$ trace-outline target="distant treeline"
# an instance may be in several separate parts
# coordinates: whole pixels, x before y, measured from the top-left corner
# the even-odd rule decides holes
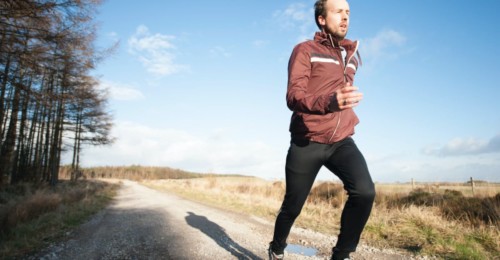
[[[91,178],[112,178],[119,179],[142,180],[173,179],[185,179],[207,177],[213,176],[222,177],[240,176],[242,175],[220,174],[197,173],[166,167],[156,167],[132,165],[133,166],[110,166],[100,167],[82,168],[78,173],[80,177],[88,179]],[[70,166],[62,167],[61,173],[61,177],[70,177],[72,170]]]
[[[84,144],[98,145],[110,143],[112,139],[109,135],[112,123],[110,113],[106,111],[107,101],[106,93],[98,87],[98,81],[91,73],[97,63],[110,53],[111,49],[99,51],[95,49],[96,25],[93,19],[101,0],[1,0],[0,5],[0,187],[22,181],[57,183],[62,152],[67,150],[73,153],[72,167],[75,174],[78,169],[80,152]]]

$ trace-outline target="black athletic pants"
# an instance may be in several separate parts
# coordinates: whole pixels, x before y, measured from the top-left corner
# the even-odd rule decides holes
[[[307,141],[292,141],[286,159],[286,193],[279,213],[276,220],[272,246],[274,252],[282,252],[286,246],[286,240],[294,222],[300,213],[310,191],[318,172],[323,165],[340,178],[344,185],[345,189],[349,194],[341,216],[341,226],[335,250],[354,252],[359,242],[360,236],[370,214],[375,195],[374,185],[370,176],[364,157],[358,149],[352,138],[347,138],[334,144],[323,144]]]

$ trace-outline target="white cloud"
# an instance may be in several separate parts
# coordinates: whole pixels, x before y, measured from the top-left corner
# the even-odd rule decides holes
[[[456,138],[451,140],[443,146],[435,145],[424,148],[423,153],[428,155],[443,156],[473,155],[483,154],[488,153],[496,153],[500,152],[500,134],[494,137],[488,141],[475,138]]]
[[[388,29],[390,30],[381,30],[378,34],[371,38],[361,40],[360,48],[360,52],[363,59],[369,66],[374,66],[378,64],[383,60],[394,59],[398,58],[403,52],[403,48],[407,40],[404,35],[396,31]]]
[[[268,43],[268,41],[260,40],[256,40],[252,42],[252,45],[258,48],[266,46]]]
[[[208,173],[222,173],[245,174],[270,179],[283,179],[286,154],[286,147],[277,147],[263,141],[239,140],[232,137],[230,129],[207,129],[205,136],[195,135],[188,132],[176,129],[168,129],[156,128],[132,122],[117,122],[112,132],[112,136],[117,138],[113,145],[105,147],[84,147],[81,166],[122,166],[134,164],[148,166],[166,166],[195,172]],[[366,152],[365,156],[374,181],[381,182],[409,181],[413,178],[417,181],[466,181],[470,178],[492,181],[499,181],[500,161],[496,153],[487,153],[480,156],[446,157],[428,157],[415,154],[398,155],[382,155]],[[317,179],[330,180],[337,179],[332,173],[323,168]],[[489,146],[498,141],[499,136],[491,140]],[[69,162],[69,152],[64,162]]]
[[[500,161],[496,154],[484,154],[480,156],[446,157],[431,157],[414,154],[412,155],[408,154],[404,156],[394,155],[393,158],[387,157],[381,161],[374,161],[370,159],[370,156],[366,156],[369,169],[374,181],[383,182],[408,182],[412,179],[425,182],[444,182],[448,181],[457,182],[466,182],[471,176],[475,179],[496,182],[500,181]]]
[[[285,10],[276,12],[275,15],[289,18],[293,21],[302,22],[308,21],[310,18],[311,8],[307,8],[305,4],[301,3],[293,3],[295,4],[290,4]]]
[[[314,12],[313,8],[302,3],[295,3],[289,5],[286,9],[282,10],[275,11],[273,15],[274,20],[283,28],[289,30],[297,30],[300,34],[297,41],[302,41],[305,39],[311,39],[317,27],[314,20]]]
[[[430,182],[449,181],[457,182],[466,181],[471,177],[478,180],[484,180],[494,182],[500,181],[500,133],[489,140],[483,140],[475,138],[456,138],[443,145],[431,145],[420,151],[415,151],[411,153],[384,154],[376,150],[364,153],[374,181],[384,182],[407,181],[414,179],[418,181]]]
[[[175,59],[178,52],[176,46],[172,43],[176,38],[175,36],[159,34],[160,33],[152,34],[146,26],[142,25],[137,28],[137,29],[135,34],[128,40],[129,52],[137,57],[151,74],[158,76],[164,76],[174,74],[186,70],[188,66],[176,63]]]
[[[225,48],[219,46],[212,48],[209,52],[211,57],[222,57],[220,56],[227,58],[231,56],[231,52],[230,54]]]
[[[99,87],[109,92],[112,99],[121,100],[132,100],[143,99],[144,97],[143,93],[135,87],[130,85],[113,82],[104,80],[100,82]]]
[[[113,145],[105,147],[90,147],[83,150],[82,166],[129,165],[134,164],[156,166],[165,166],[197,172],[230,173],[251,175],[266,178],[283,178],[284,155],[280,152],[276,152],[274,147],[259,141],[237,141],[230,138],[230,132],[223,129],[208,130],[207,136],[196,136],[184,131],[173,129],[165,129],[155,128],[131,122],[117,122],[112,132],[113,136],[117,138]]]
[[[117,33],[113,31],[113,32],[108,33],[107,35],[110,39],[114,40],[118,40],[119,36],[118,37],[118,33]]]

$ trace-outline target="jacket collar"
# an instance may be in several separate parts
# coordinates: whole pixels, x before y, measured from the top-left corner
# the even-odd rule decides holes
[[[357,41],[352,41],[348,39],[344,39],[339,42],[334,38],[324,32],[316,32],[314,36],[314,40],[319,43],[326,46],[337,47],[341,46],[342,47],[348,52],[355,51],[358,43]]]

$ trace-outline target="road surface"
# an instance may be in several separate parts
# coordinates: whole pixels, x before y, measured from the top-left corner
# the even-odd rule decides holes
[[[172,194],[157,191],[131,181],[123,181],[120,190],[110,206],[94,216],[89,221],[70,233],[64,241],[52,245],[28,259],[54,260],[59,259],[83,260],[96,259],[267,259],[267,247],[272,235],[273,223],[254,217],[214,208],[184,199]],[[335,241],[335,237],[323,235],[305,229],[293,228],[289,242],[298,244],[302,241],[309,244],[305,247],[290,245],[285,254],[285,259],[328,259],[329,250]],[[364,246],[360,246],[352,259],[417,259],[391,250],[380,250]]]

